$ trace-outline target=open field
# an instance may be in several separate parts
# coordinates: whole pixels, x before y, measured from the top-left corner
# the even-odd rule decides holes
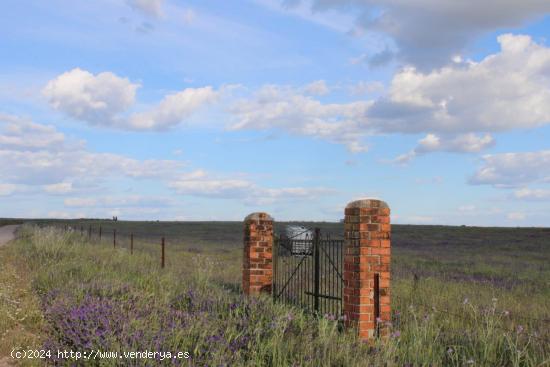
[[[193,365],[215,365],[278,366],[297,365],[324,366],[407,365],[542,366],[550,363],[550,228],[488,228],[425,226],[392,226],[392,307],[394,314],[391,338],[371,345],[361,343],[348,333],[339,331],[337,322],[323,317],[316,319],[288,306],[273,304],[267,296],[252,302],[240,297],[242,222],[182,222],[43,221],[34,223],[48,225],[96,228],[90,242],[77,231],[69,234],[49,229],[23,228],[21,233],[24,237],[0,251],[1,263],[21,263],[32,270],[27,277],[45,320],[42,337],[28,340],[55,348],[122,350],[156,349],[190,351]],[[119,235],[116,249],[112,248],[112,230],[115,226],[119,234],[135,233],[135,255],[129,255],[127,237]],[[342,231],[341,223],[299,223],[338,235]],[[158,266],[159,240],[163,234],[167,239],[167,267],[163,270]],[[101,224],[104,242],[98,243],[95,232]],[[5,337],[0,344],[1,354],[10,347]],[[17,327],[8,320],[1,324],[13,331]],[[30,329],[44,321],[35,317]],[[103,365],[116,365],[113,361],[103,360]],[[1,303],[3,311],[10,306],[6,303]]]

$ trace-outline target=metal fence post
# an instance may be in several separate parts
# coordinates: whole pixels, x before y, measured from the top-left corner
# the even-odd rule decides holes
[[[374,309],[375,327],[376,325],[375,332],[375,336],[379,337],[380,333],[380,322],[379,324],[380,318],[380,282],[379,284],[380,277],[379,273],[375,273],[374,276],[374,285],[373,289],[374,295]]]
[[[116,229],[113,229],[113,248],[117,247],[116,246]]]
[[[319,311],[320,289],[320,253],[319,249],[320,241],[320,228],[315,228],[314,235],[314,295],[314,309],[317,313]]]
[[[162,237],[161,242],[161,268],[164,268],[165,266],[165,239],[166,238]]]
[[[131,255],[133,254],[134,240],[133,233],[131,233],[130,238],[130,247]]]
[[[102,228],[100,225],[99,230],[99,240],[101,243],[102,235]]]
[[[277,268],[278,256],[279,236],[275,235],[273,237],[272,259],[273,268],[272,289],[272,296],[274,301],[277,300],[277,284],[278,286],[277,280],[278,270]]]

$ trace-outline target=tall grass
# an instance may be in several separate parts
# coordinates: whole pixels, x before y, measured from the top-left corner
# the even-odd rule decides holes
[[[392,286],[392,308],[394,312],[390,337],[367,343],[359,341],[352,332],[343,330],[331,317],[314,317],[294,308],[272,302],[270,297],[243,298],[239,292],[240,252],[198,254],[182,250],[171,254],[167,268],[161,269],[157,257],[146,251],[136,251],[131,257],[128,250],[121,248],[113,249],[111,245],[87,242],[76,233],[63,233],[56,229],[24,227],[21,238],[9,248],[13,255],[27,263],[32,272],[32,288],[39,298],[46,325],[44,346],[54,349],[120,351],[188,351],[192,357],[187,360],[123,360],[104,359],[93,362],[97,365],[126,365],[263,366],[541,366],[550,362],[547,325],[538,322],[519,319],[514,304],[527,302],[508,290],[487,285],[427,278],[415,281],[395,280]],[[543,302],[535,307],[542,313],[549,311],[543,300],[534,300]],[[73,365],[74,361],[59,359],[54,362],[63,365]]]

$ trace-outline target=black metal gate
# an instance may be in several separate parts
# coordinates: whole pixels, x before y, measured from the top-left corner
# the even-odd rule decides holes
[[[317,227],[314,231],[307,231],[296,236],[276,235],[274,243],[274,255],[273,259],[274,271],[272,292],[275,300],[295,305],[316,313],[323,315],[327,314],[338,318],[342,313],[343,273],[343,255],[344,241],[340,239],[332,239],[329,234],[323,235]]]

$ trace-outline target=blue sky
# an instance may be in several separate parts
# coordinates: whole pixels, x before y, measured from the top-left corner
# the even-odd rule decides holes
[[[183,220],[240,220],[253,211],[267,211],[279,220],[340,220],[347,202],[362,197],[382,198],[391,206],[393,223],[516,226],[547,226],[550,221],[550,45],[550,3],[538,0],[493,5],[493,1],[409,0],[258,0],[240,1],[104,0],[92,1],[6,1],[0,16],[0,217],[107,217],[117,214],[120,219]]]

